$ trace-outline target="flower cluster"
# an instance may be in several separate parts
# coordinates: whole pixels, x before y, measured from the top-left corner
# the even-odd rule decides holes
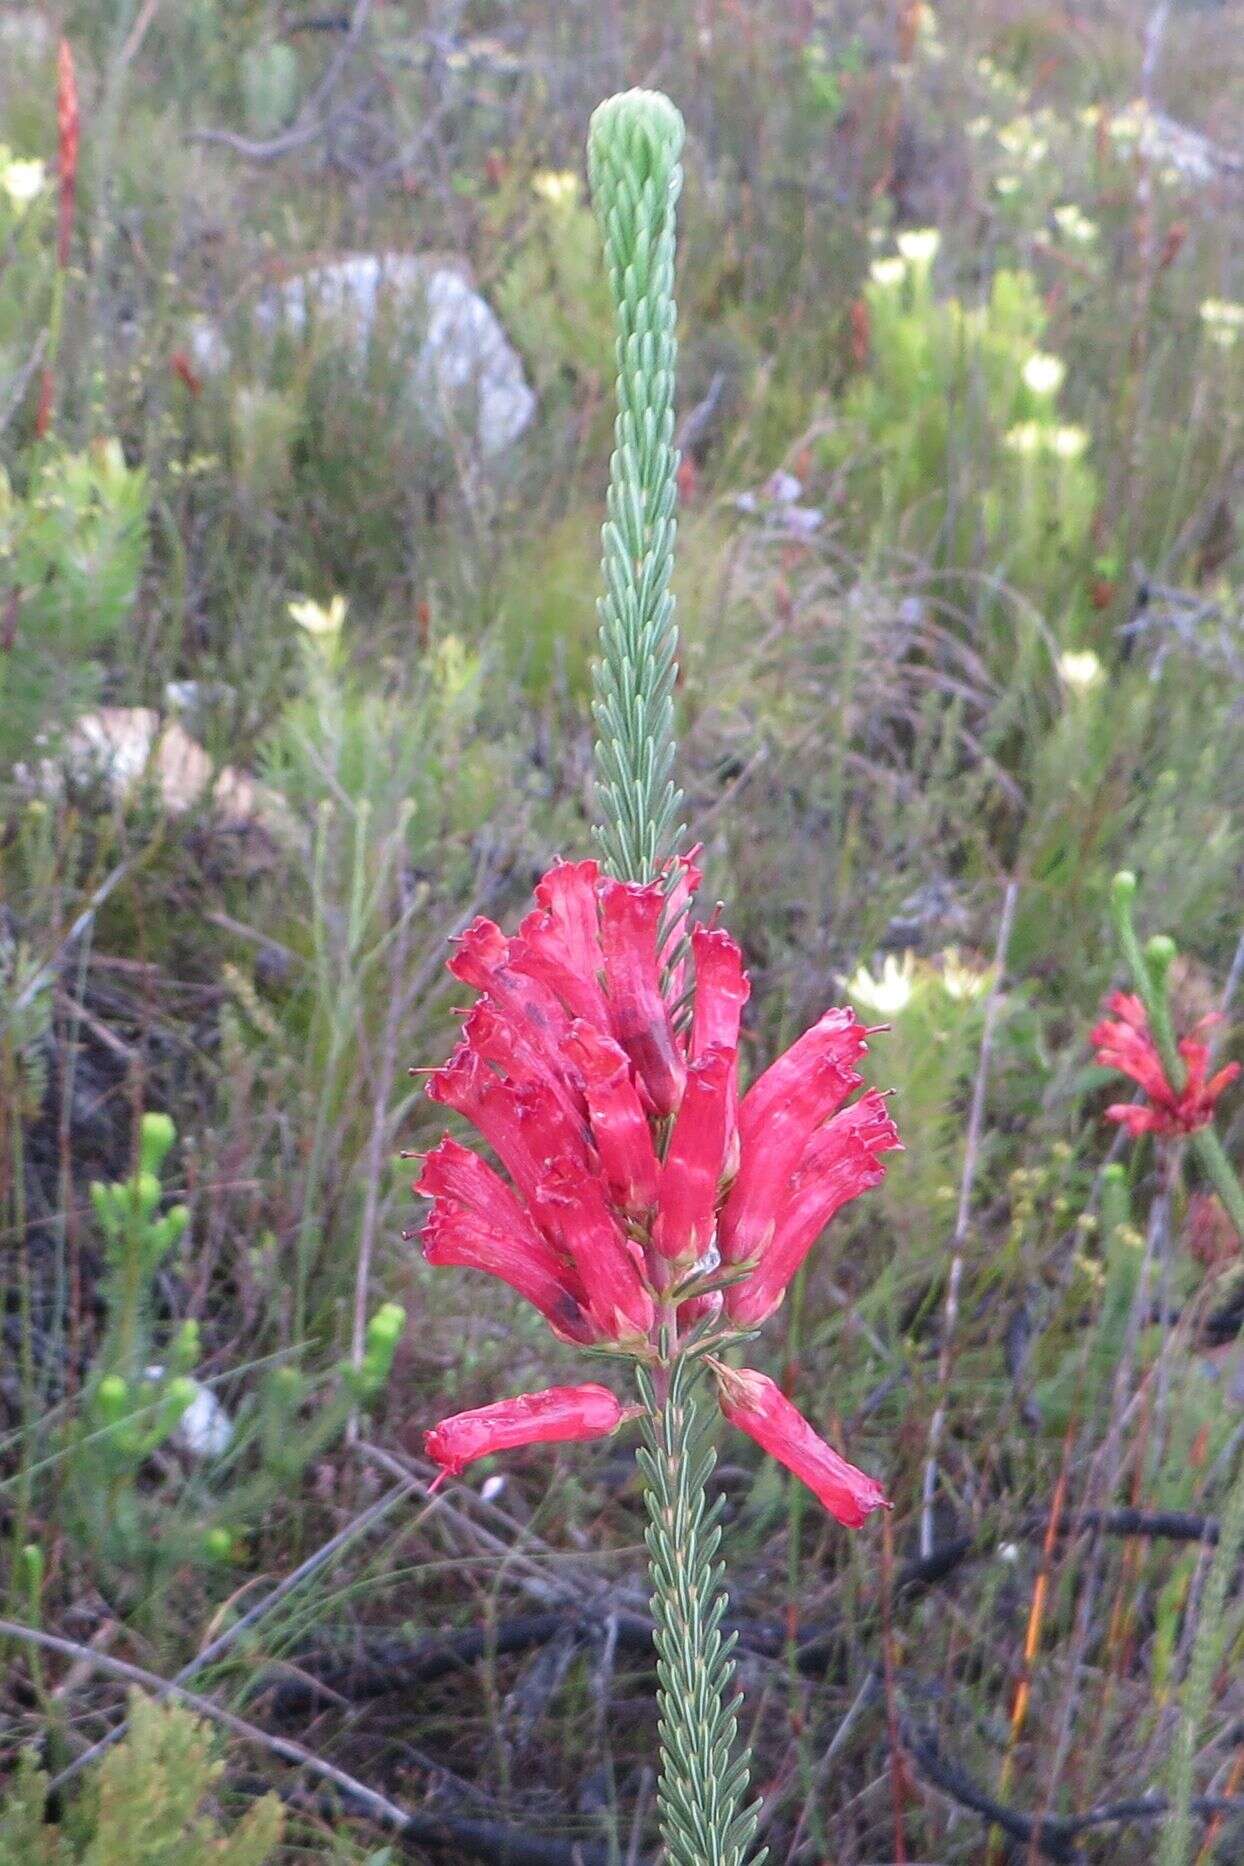
[[[1209,1076],[1210,1049],[1196,1034],[1219,1021],[1217,1013],[1204,1018],[1176,1045],[1187,1076],[1182,1088],[1175,1087],[1170,1080],[1151,1031],[1145,1006],[1139,996],[1116,990],[1106,1003],[1113,1016],[1098,1023],[1090,1033],[1098,1065],[1126,1074],[1144,1091],[1149,1103],[1117,1103],[1106,1108],[1107,1117],[1125,1126],[1133,1138],[1147,1132],[1169,1138],[1185,1137],[1212,1122],[1216,1100],[1240,1074],[1240,1064],[1234,1061]]]
[[[739,1019],[750,991],[740,949],[723,929],[688,921],[698,871],[682,859],[660,879],[644,886],[607,878],[593,861],[556,864],[537,885],[535,907],[511,938],[482,918],[462,935],[449,970],[480,994],[465,1018],[462,1041],[428,1083],[429,1097],[472,1123],[504,1171],[448,1135],[425,1158],[415,1191],[433,1202],[422,1236],[427,1261],[491,1272],[536,1307],[561,1340],[662,1365],[693,1345],[714,1370],[724,1413],[812,1487],[839,1520],[856,1523],[885,1500],[877,1485],[837,1457],[766,1377],[727,1368],[713,1353],[772,1314],[823,1228],[844,1204],[883,1180],[882,1154],[900,1144],[880,1093],[857,1094],[868,1032],[850,1009],[831,1009],[739,1098]],[[443,1421],[428,1436],[428,1452],[449,1472],[494,1449],[538,1441],[607,1435],[628,1415],[604,1388],[588,1385],[523,1396]]]

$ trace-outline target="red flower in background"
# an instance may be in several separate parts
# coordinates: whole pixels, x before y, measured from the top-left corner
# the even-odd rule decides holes
[[[1221,1020],[1216,1013],[1201,1019],[1193,1032],[1178,1042],[1177,1049],[1185,1067],[1186,1079],[1183,1089],[1176,1089],[1169,1080],[1151,1031],[1143,1001],[1136,995],[1116,990],[1106,1002],[1114,1018],[1101,1020],[1090,1033],[1098,1066],[1114,1069],[1130,1077],[1148,1097],[1148,1105],[1137,1103],[1113,1104],[1106,1109],[1106,1117],[1123,1124],[1134,1139],[1147,1131],[1168,1138],[1184,1137],[1211,1123],[1218,1098],[1240,1074],[1240,1063],[1232,1062],[1209,1077],[1210,1047],[1195,1035]]]
[[[825,1224],[843,1205],[884,1178],[880,1155],[900,1144],[882,1098],[874,1089],[855,1099],[868,1034],[851,1010],[831,1010],[738,1098],[740,1014],[750,992],[739,948],[723,930],[687,923],[699,874],[691,860],[680,860],[659,880],[643,886],[604,877],[594,861],[555,864],[536,887],[536,905],[511,938],[482,918],[463,934],[449,969],[480,994],[464,1021],[462,1041],[428,1083],[429,1096],[470,1120],[497,1159],[501,1172],[448,1136],[426,1156],[415,1190],[433,1203],[422,1237],[427,1261],[488,1271],[533,1303],[561,1339],[650,1359],[679,1350],[692,1330],[716,1327],[715,1347],[772,1314]],[[885,1500],[874,1482],[844,1463],[761,1375],[737,1375],[716,1363],[724,1412],[806,1481],[840,1520],[854,1524]],[[443,1422],[428,1435],[428,1452],[450,1471],[483,1452],[548,1438],[594,1436],[596,1430],[553,1431],[549,1422],[606,1418],[596,1399],[583,1415],[563,1410],[584,1388],[528,1396]]]
[[[59,199],[58,204],[58,265],[62,271],[69,265],[76,195],[80,137],[80,111],[72,50],[67,40],[62,38],[58,47],[57,102]]]

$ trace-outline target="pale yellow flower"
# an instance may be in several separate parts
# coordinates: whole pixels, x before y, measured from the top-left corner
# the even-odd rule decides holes
[[[292,620],[301,628],[314,637],[336,636],[343,626],[349,602],[343,595],[335,594],[326,607],[310,599],[303,599],[289,603],[288,612]]]
[[[12,158],[0,164],[0,186],[18,213],[22,213],[43,191],[47,180],[45,163],[39,159]]]
[[[881,258],[873,261],[870,267],[870,277],[873,283],[887,290],[894,289],[901,285],[906,273],[906,261],[900,256],[895,255]]]
[[[1060,678],[1068,689],[1078,696],[1086,695],[1104,676],[1104,670],[1098,655],[1092,650],[1073,651],[1068,649],[1058,656],[1057,667]]]
[[[880,977],[874,977],[863,964],[847,982],[847,991],[857,1003],[884,1016],[892,1016],[902,1011],[910,1001],[914,991],[915,954],[907,950],[900,961],[894,954],[888,954],[883,961]]]
[[[1061,233],[1075,244],[1087,245],[1097,238],[1097,224],[1084,214],[1076,203],[1066,203],[1053,208],[1053,218]]]
[[[902,231],[895,237],[899,253],[903,259],[914,266],[928,266],[939,251],[941,240],[940,232],[935,227]]]
[[[1089,442],[1088,431],[1082,427],[1074,425],[1062,425],[1055,429],[1050,438],[1050,447],[1057,458],[1066,461],[1072,461],[1080,458],[1086,452]]]
[[[1025,363],[1022,373],[1024,382],[1033,394],[1044,398],[1056,396],[1065,379],[1066,367],[1060,358],[1052,354],[1034,353]]]
[[[991,967],[977,967],[962,959],[956,947],[949,947],[942,955],[941,981],[946,993],[957,1002],[971,1002],[982,996],[992,985],[994,973]]]
[[[1244,329],[1244,304],[1220,299],[1207,299],[1200,305],[1200,313],[1208,334],[1213,341],[1226,348],[1234,344]]]
[[[1004,437],[1004,445],[1008,451],[1027,457],[1035,456],[1042,448],[1044,431],[1039,423],[1030,420],[1013,426]]]
[[[541,199],[556,208],[569,208],[577,204],[580,191],[580,178],[574,171],[558,171],[544,170],[534,175],[531,184],[533,192]]]

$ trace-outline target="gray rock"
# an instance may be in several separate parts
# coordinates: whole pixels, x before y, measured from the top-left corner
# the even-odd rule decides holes
[[[273,339],[283,330],[302,336],[313,326],[329,331],[348,359],[361,361],[383,315],[393,319],[396,338],[409,330],[412,355],[408,383],[409,403],[442,437],[468,441],[483,461],[499,456],[517,440],[531,421],[537,403],[518,355],[493,311],[456,264],[416,255],[357,253],[297,273],[265,291],[251,311],[260,333]],[[188,345],[195,367],[209,377],[228,368],[233,353],[227,337],[215,319],[197,318],[188,333]]]

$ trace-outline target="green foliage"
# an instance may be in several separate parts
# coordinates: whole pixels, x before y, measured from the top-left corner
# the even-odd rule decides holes
[[[127,467],[119,442],[101,440],[79,454],[52,449],[33,464],[28,490],[21,496],[0,466],[0,769],[19,756],[29,758],[37,733],[49,733],[91,690],[101,670],[91,659],[111,644],[132,615],[146,553],[149,492],[145,470]]]
[[[43,1822],[47,1780],[27,1753],[0,1809],[0,1866],[267,1866],[283,1834],[283,1811],[276,1795],[267,1795],[227,1831],[203,1806],[221,1776],[223,1765],[213,1760],[207,1728],[179,1705],[155,1703],[135,1689],[129,1699],[127,1736],[106,1756],[61,1828]]]
[[[879,1086],[900,1085],[895,1117],[900,1122],[905,1151],[889,1164],[880,1194],[890,1223],[900,1230],[906,1222],[927,1223],[929,1213],[940,1209],[948,1215],[959,1176],[966,1084],[977,1061],[986,1000],[994,976],[991,969],[962,958],[956,949],[948,949],[935,964],[908,952],[899,959],[889,954],[876,978],[863,966],[848,980],[847,991],[866,1022],[875,1018],[888,1026],[870,1069]]]
[[[296,54],[288,44],[271,42],[248,49],[242,58],[241,79],[247,127],[252,136],[259,139],[268,138],[287,125],[294,114],[298,99],[298,66]]]
[[[494,296],[499,313],[541,385],[549,386],[566,370],[588,390],[604,382],[609,364],[612,312],[608,283],[601,266],[601,238],[590,208],[581,199],[581,185],[576,174],[545,172],[533,178],[536,208],[528,234],[498,282]]]

